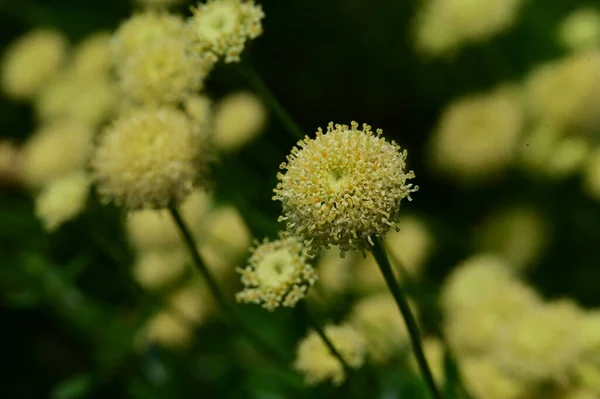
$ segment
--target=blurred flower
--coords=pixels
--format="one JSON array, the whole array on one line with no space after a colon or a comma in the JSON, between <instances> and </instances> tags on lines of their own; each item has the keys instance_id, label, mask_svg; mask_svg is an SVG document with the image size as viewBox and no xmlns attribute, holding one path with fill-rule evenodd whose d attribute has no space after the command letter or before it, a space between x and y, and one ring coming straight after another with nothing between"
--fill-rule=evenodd
<instances>
[{"instance_id":1,"label":"blurred flower","mask_svg":"<svg viewBox=\"0 0 600 399\"><path fill-rule=\"evenodd\" d=\"M565 134L563 130L549 123L540 120L524 138L519 156L519 161L521 166L530 173L546 175L547 171L547 166L552 158L559 141Z\"/></svg>"},{"instance_id":2,"label":"blurred flower","mask_svg":"<svg viewBox=\"0 0 600 399\"><path fill-rule=\"evenodd\" d=\"M259 98L248 92L238 92L227 96L218 103L215 108L215 120L214 124L215 132L215 143L218 148L225 151L233 151L238 149L246 144L262 132L266 122L267 111Z\"/></svg>"},{"instance_id":3,"label":"blurred flower","mask_svg":"<svg viewBox=\"0 0 600 399\"><path fill-rule=\"evenodd\" d=\"M170 214L165 210L157 210L145 209L127 213L126 218L126 230L129 240L136 249L154 249L173 246L181 243L181 233L177 228ZM179 209L185 222L197 238L201 228L201 222L207 213L212 201L210 194L200 189L196 189L190 194L180 206Z\"/></svg>"},{"instance_id":4,"label":"blurred flower","mask_svg":"<svg viewBox=\"0 0 600 399\"><path fill-rule=\"evenodd\" d=\"M415 23L415 35L416 47L424 54L434 56L441 56L449 54L466 43L477 43L484 42L501 32L509 28L517 18L520 6L523 2L519 0L491 1L483 0L427 0L422 3L421 8L418 12Z\"/></svg>"},{"instance_id":5,"label":"blurred flower","mask_svg":"<svg viewBox=\"0 0 600 399\"><path fill-rule=\"evenodd\" d=\"M119 118L103 132L95 149L91 162L100 195L105 202L113 202L130 210L135 210L147 208L157 209L180 203L187 198L197 185L201 185L206 173L206 132L201 132L184 113L174 108L165 107L156 109L139 109Z\"/></svg>"},{"instance_id":6,"label":"blurred flower","mask_svg":"<svg viewBox=\"0 0 600 399\"><path fill-rule=\"evenodd\" d=\"M129 57L139 53L147 45L157 41L169 39L181 39L184 25L183 20L180 16L161 11L153 10L146 10L132 16L121 24L113 35L111 46L111 50L113 61L117 67L121 66Z\"/></svg>"},{"instance_id":7,"label":"blurred flower","mask_svg":"<svg viewBox=\"0 0 600 399\"><path fill-rule=\"evenodd\" d=\"M59 70L66 57L68 43L63 34L57 31L45 29L40 29L29 32L12 43L4 53L1 64L1 86L5 94L16 99L31 99Z\"/></svg>"},{"instance_id":8,"label":"blurred flower","mask_svg":"<svg viewBox=\"0 0 600 399\"><path fill-rule=\"evenodd\" d=\"M444 353L444 349L440 340L430 337L425 337L422 341L423 351L428 364L435 381L438 386L444 386L445 382ZM409 365L414 372L420 373L418 364L413 352L411 350L411 355L409 359Z\"/></svg>"},{"instance_id":9,"label":"blurred flower","mask_svg":"<svg viewBox=\"0 0 600 399\"><path fill-rule=\"evenodd\" d=\"M392 296L387 292L367 297L359 301L352 310L347 322L354 327L366 340L367 351L372 361L378 364L387 362L409 347L409 335L405 324L403 318L399 317L397 305ZM413 315L416 308L412 305Z\"/></svg>"},{"instance_id":10,"label":"blurred flower","mask_svg":"<svg viewBox=\"0 0 600 399\"><path fill-rule=\"evenodd\" d=\"M600 11L593 8L579 8L568 15L560 24L558 32L558 38L560 43L567 49L574 51L594 48L600 44Z\"/></svg>"},{"instance_id":11,"label":"blurred flower","mask_svg":"<svg viewBox=\"0 0 600 399\"><path fill-rule=\"evenodd\" d=\"M204 130L212 132L213 118L213 107L212 100L207 96L199 94L194 94L187 97L184 101L184 108L189 117Z\"/></svg>"},{"instance_id":12,"label":"blurred flower","mask_svg":"<svg viewBox=\"0 0 600 399\"><path fill-rule=\"evenodd\" d=\"M594 396L587 396L590 398L597 398L600 393L600 365L589 361L585 362L581 360L576 366L575 374L578 382L586 391L588 395L594 394Z\"/></svg>"},{"instance_id":13,"label":"blurred flower","mask_svg":"<svg viewBox=\"0 0 600 399\"><path fill-rule=\"evenodd\" d=\"M495 211L485 219L481 227L475 231L474 238L483 252L494 253L506 259L510 265L522 270L537 260L545 248L548 241L548 233L549 227L546 221L537 209L526 205L518 205Z\"/></svg>"},{"instance_id":14,"label":"blurred flower","mask_svg":"<svg viewBox=\"0 0 600 399\"><path fill-rule=\"evenodd\" d=\"M106 78L109 76L112 63L110 58L111 34L107 32L97 32L85 38L74 48L69 67L69 73L73 75L73 78L82 81L89 79L97 80Z\"/></svg>"},{"instance_id":15,"label":"blurred flower","mask_svg":"<svg viewBox=\"0 0 600 399\"><path fill-rule=\"evenodd\" d=\"M293 148L285 163L279 167L287 172L277 174L278 182L273 199L282 202L283 214L278 220L286 222L288 230L307 240L316 248L337 245L342 255L349 250L367 250L370 246L370 236L384 237L391 227L395 227L401 201L405 198L411 199L409 194L419 189L406 181L414 177L414 173L406 169L407 150L400 152L400 147L394 142L387 142L381 135L381 129L374 134L369 125L364 124L361 131L355 121L349 126L329 123L325 135L319 127L315 140L306 137Z\"/></svg>"},{"instance_id":16,"label":"blurred flower","mask_svg":"<svg viewBox=\"0 0 600 399\"><path fill-rule=\"evenodd\" d=\"M600 200L600 146L592 151L587 160L584 166L583 171L583 185L586 192L593 197Z\"/></svg>"},{"instance_id":17,"label":"blurred flower","mask_svg":"<svg viewBox=\"0 0 600 399\"><path fill-rule=\"evenodd\" d=\"M326 298L332 295L336 295L341 293L349 286L351 277L352 257L340 258L338 248L330 248L320 252L318 263L316 268L318 272L319 278L316 288L319 288L319 293L323 294ZM310 292L316 292L314 289Z\"/></svg>"},{"instance_id":18,"label":"blurred flower","mask_svg":"<svg viewBox=\"0 0 600 399\"><path fill-rule=\"evenodd\" d=\"M581 51L564 58L545 63L533 70L527 79L526 90L530 111L537 120L560 129L589 131L598 127L600 123L600 114L597 110L596 104L600 101L600 50L595 49L588 51Z\"/></svg>"},{"instance_id":19,"label":"blurred flower","mask_svg":"<svg viewBox=\"0 0 600 399\"><path fill-rule=\"evenodd\" d=\"M247 40L256 38L261 35L263 31L261 21L265 17L261 6L255 4L253 0L208 0L207 3L198 3L193 10L193 16L187 20L187 34L193 45L194 50L201 57L215 63L219 58L224 57L225 63L238 62Z\"/></svg>"},{"instance_id":20,"label":"blurred flower","mask_svg":"<svg viewBox=\"0 0 600 399\"><path fill-rule=\"evenodd\" d=\"M236 269L241 275L241 280L244 286L243 290L236 294L237 302L253 303L260 304L271 312L279 306L292 307L305 296L307 291L316 281L318 277L313 268L308 263L308 255L307 250L299 240L293 237L286 237L281 234L278 240L270 241L266 239L255 247L246 267Z\"/></svg>"},{"instance_id":21,"label":"blurred flower","mask_svg":"<svg viewBox=\"0 0 600 399\"><path fill-rule=\"evenodd\" d=\"M169 296L168 303L173 311L177 312L177 314L188 322L197 325L202 324L214 311L214 304L209 290L197 281L193 280L193 282L177 290Z\"/></svg>"},{"instance_id":22,"label":"blurred flower","mask_svg":"<svg viewBox=\"0 0 600 399\"><path fill-rule=\"evenodd\" d=\"M513 86L503 85L488 93L471 95L450 104L443 113L431 140L431 162L434 169L444 176L449 176L465 183L479 183L489 179L502 172L513 159L524 125L524 114L522 109L520 92Z\"/></svg>"},{"instance_id":23,"label":"blurred flower","mask_svg":"<svg viewBox=\"0 0 600 399\"><path fill-rule=\"evenodd\" d=\"M174 248L172 249L157 249L141 251L134 262L132 272L134 278L137 283L144 288L150 290L157 290L165 287L173 283L184 274L185 268L189 261L189 253L182 248Z\"/></svg>"},{"instance_id":24,"label":"blurred flower","mask_svg":"<svg viewBox=\"0 0 600 399\"><path fill-rule=\"evenodd\" d=\"M207 215L202 227L203 232L201 241L203 241L218 248L234 257L246 254L251 242L252 236L242 216L236 207L228 205L213 208Z\"/></svg>"},{"instance_id":25,"label":"blurred flower","mask_svg":"<svg viewBox=\"0 0 600 399\"><path fill-rule=\"evenodd\" d=\"M393 263L399 261L400 265L406 272L412 276L416 276L420 274L424 262L431 253L433 244L433 238L427 226L423 221L416 217L411 215L400 217L396 226L398 231L389 233L385 240L386 249Z\"/></svg>"},{"instance_id":26,"label":"blurred flower","mask_svg":"<svg viewBox=\"0 0 600 399\"><path fill-rule=\"evenodd\" d=\"M342 365L339 361L330 351L319 335L312 329L306 338L301 341L297 348L297 354L294 366L299 372L303 374L307 384L312 385L326 381L330 381L335 385L340 385L345 381L347 377ZM366 344L364 338L349 325L327 325L324 329L325 334L329 339L338 352L350 367L356 369L361 367L365 361L366 351Z\"/></svg>"},{"instance_id":27,"label":"blurred flower","mask_svg":"<svg viewBox=\"0 0 600 399\"><path fill-rule=\"evenodd\" d=\"M82 171L75 171L51 181L46 184L36 198L35 203L35 211L36 215L42 222L46 230L50 232L54 231L64 223L75 218L84 210L89 193L90 183L90 179L88 175Z\"/></svg>"},{"instance_id":28,"label":"blurred flower","mask_svg":"<svg viewBox=\"0 0 600 399\"><path fill-rule=\"evenodd\" d=\"M117 70L120 85L123 95L134 103L152 105L177 103L201 88L210 69L200 58L191 55L188 50L187 42L181 37L174 36L163 39L157 39L141 48L135 53L129 56Z\"/></svg>"},{"instance_id":29,"label":"blurred flower","mask_svg":"<svg viewBox=\"0 0 600 399\"><path fill-rule=\"evenodd\" d=\"M137 347L144 347L151 343L165 347L175 349L182 349L190 345L193 339L193 329L191 325L184 320L184 318L177 315L167 309L161 311L151 318L138 332L135 343Z\"/></svg>"},{"instance_id":30,"label":"blurred flower","mask_svg":"<svg viewBox=\"0 0 600 399\"><path fill-rule=\"evenodd\" d=\"M529 308L526 312L522 312L519 317L515 317L500 331L495 352L495 358L500 366L523 379L532 381L551 380L564 381L569 373L578 362L584 346L579 333L581 329L582 312L575 304L568 301L556 301Z\"/></svg>"},{"instance_id":31,"label":"blurred flower","mask_svg":"<svg viewBox=\"0 0 600 399\"><path fill-rule=\"evenodd\" d=\"M551 177L556 179L565 178L579 171L589 155L591 149L588 140L578 137L567 137L558 141L555 148L552 156L548 161L546 168L546 173Z\"/></svg>"},{"instance_id":32,"label":"blurred flower","mask_svg":"<svg viewBox=\"0 0 600 399\"><path fill-rule=\"evenodd\" d=\"M505 373L487 358L468 357L460 360L460 368L467 391L472 395L474 399L516 399L521 398L526 391L527 386L507 373Z\"/></svg>"},{"instance_id":33,"label":"blurred flower","mask_svg":"<svg viewBox=\"0 0 600 399\"><path fill-rule=\"evenodd\" d=\"M66 121L58 120L42 126L27 140L22 150L21 157L22 177L25 183L35 188L63 175L70 172L83 169L87 160L92 143L93 131L87 125Z\"/></svg>"}]
</instances>

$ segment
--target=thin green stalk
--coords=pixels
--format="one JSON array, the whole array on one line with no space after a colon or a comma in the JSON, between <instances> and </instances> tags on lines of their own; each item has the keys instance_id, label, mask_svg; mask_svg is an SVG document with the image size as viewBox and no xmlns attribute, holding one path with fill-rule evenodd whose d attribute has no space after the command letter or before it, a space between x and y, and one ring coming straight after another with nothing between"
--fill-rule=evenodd
<instances>
[{"instance_id":1,"label":"thin green stalk","mask_svg":"<svg viewBox=\"0 0 600 399\"><path fill-rule=\"evenodd\" d=\"M201 258L196 247L196 243L191 232L188 228L177 208L170 205L169 210L181 234L183 239L189 250L194 264L204 278L213 296L221 308L226 314L235 327L240 329L257 347L275 361L282 363L286 361L279 353L266 343L250 329L246 325L240 318L232 306L228 303L217 282Z\"/></svg>"},{"instance_id":2,"label":"thin green stalk","mask_svg":"<svg viewBox=\"0 0 600 399\"><path fill-rule=\"evenodd\" d=\"M290 133L297 139L303 139L305 135L303 130L294 120L284 107L280 103L266 85L260 76L248 65L240 64L238 69L241 74L254 89L263 100L270 107Z\"/></svg>"},{"instance_id":3,"label":"thin green stalk","mask_svg":"<svg viewBox=\"0 0 600 399\"><path fill-rule=\"evenodd\" d=\"M410 308L404 292L402 288L396 280L381 240L377 237L372 237L373 244L373 255L396 302L408 329L412 345L420 370L431 393L434 399L438 399L442 398L436 385L432 374L425 357L422 346L419 328Z\"/></svg>"}]
</instances>

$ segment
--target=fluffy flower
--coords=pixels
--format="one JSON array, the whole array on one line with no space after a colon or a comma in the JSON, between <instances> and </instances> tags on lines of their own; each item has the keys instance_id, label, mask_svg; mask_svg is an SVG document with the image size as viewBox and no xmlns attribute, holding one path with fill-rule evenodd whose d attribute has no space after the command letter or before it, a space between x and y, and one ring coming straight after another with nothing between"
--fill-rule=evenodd
<instances>
[{"instance_id":1,"label":"fluffy flower","mask_svg":"<svg viewBox=\"0 0 600 399\"><path fill-rule=\"evenodd\" d=\"M143 50L145 46L159 40L165 40L169 38L181 39L184 25L183 19L179 16L156 10L147 10L134 15L121 24L113 36L111 44L111 51L114 63L118 66L122 65L131 56Z\"/></svg>"},{"instance_id":2,"label":"fluffy flower","mask_svg":"<svg viewBox=\"0 0 600 399\"><path fill-rule=\"evenodd\" d=\"M215 108L214 135L215 145L220 149L226 151L232 151L240 148L250 141L262 132L266 122L267 111L259 98L248 92L239 92L227 96L218 103Z\"/></svg>"},{"instance_id":3,"label":"fluffy flower","mask_svg":"<svg viewBox=\"0 0 600 399\"><path fill-rule=\"evenodd\" d=\"M41 219L45 229L50 232L54 231L65 222L73 219L83 211L88 197L90 184L89 176L83 172L80 171L71 173L52 181L45 185L36 198L35 205L35 210L37 217Z\"/></svg>"},{"instance_id":4,"label":"fluffy flower","mask_svg":"<svg viewBox=\"0 0 600 399\"><path fill-rule=\"evenodd\" d=\"M370 357L375 363L384 363L392 359L393 357L409 347L409 336L403 319L399 317L396 303L390 293L382 293L365 298L359 301L354 307L349 317L348 322L365 338L367 350Z\"/></svg>"},{"instance_id":5,"label":"fluffy flower","mask_svg":"<svg viewBox=\"0 0 600 399\"><path fill-rule=\"evenodd\" d=\"M241 280L245 288L235 296L238 302L262 304L263 307L271 311L280 306L292 307L305 296L307 291L316 281L318 277L313 268L308 263L309 256L305 247L299 240L293 237L286 237L281 234L279 239L274 241L265 240L254 248L248 264L244 269L238 267L237 271L241 274Z\"/></svg>"},{"instance_id":6,"label":"fluffy flower","mask_svg":"<svg viewBox=\"0 0 600 399\"><path fill-rule=\"evenodd\" d=\"M566 48L570 50L580 50L594 48L600 44L600 13L597 9L591 8L580 8L569 14L561 23L559 27L558 34L559 42Z\"/></svg>"},{"instance_id":7,"label":"fluffy flower","mask_svg":"<svg viewBox=\"0 0 600 399\"><path fill-rule=\"evenodd\" d=\"M57 73L65 59L68 45L67 40L61 33L53 30L40 29L32 31L23 36L10 45L4 54L1 65L1 85L4 93L13 98L22 99L30 99L42 88L45 83Z\"/></svg>"},{"instance_id":8,"label":"fluffy flower","mask_svg":"<svg viewBox=\"0 0 600 399\"><path fill-rule=\"evenodd\" d=\"M600 200L600 148L596 148L596 149L592 151L587 160L583 168L583 182L584 190L590 195L595 198Z\"/></svg>"},{"instance_id":9,"label":"fluffy flower","mask_svg":"<svg viewBox=\"0 0 600 399\"><path fill-rule=\"evenodd\" d=\"M196 52L202 57L212 62L216 62L219 58L224 57L225 62L239 62L241 53L244 48L246 41L256 38L263 32L261 20L265 17L261 6L255 4L253 0L208 0L208 3L199 3L193 10L194 15L187 21L187 32Z\"/></svg>"},{"instance_id":10,"label":"fluffy flower","mask_svg":"<svg viewBox=\"0 0 600 399\"><path fill-rule=\"evenodd\" d=\"M510 0L495 2L483 0L426 0L418 14L415 26L415 39L417 48L425 54L433 56L446 55L466 43L484 42L494 36L510 27L516 19L522 0Z\"/></svg>"},{"instance_id":11,"label":"fluffy flower","mask_svg":"<svg viewBox=\"0 0 600 399\"><path fill-rule=\"evenodd\" d=\"M527 79L526 90L528 103L533 116L544 123L563 129L580 130L587 131L597 126L600 121L600 116L595 105L600 99L600 50L594 50L577 52L565 58L544 64L534 70Z\"/></svg>"},{"instance_id":12,"label":"fluffy flower","mask_svg":"<svg viewBox=\"0 0 600 399\"><path fill-rule=\"evenodd\" d=\"M126 216L125 228L130 242L135 248L140 250L166 248L175 246L181 242L181 234L168 212L164 210L157 210L146 209L133 212L129 212ZM197 189L189 195L179 208L181 214L184 220L195 236L198 236L201 226L201 222L207 213L212 201L210 195L201 189Z\"/></svg>"},{"instance_id":13,"label":"fluffy flower","mask_svg":"<svg viewBox=\"0 0 600 399\"><path fill-rule=\"evenodd\" d=\"M132 273L135 280L142 287L149 290L157 290L165 287L174 282L184 274L186 266L190 260L187 251L181 248L175 248L173 249L159 249L143 251L139 254L133 266Z\"/></svg>"},{"instance_id":14,"label":"fluffy flower","mask_svg":"<svg viewBox=\"0 0 600 399\"><path fill-rule=\"evenodd\" d=\"M336 385L341 385L347 377L342 365L336 357L331 353L329 349L320 337L315 331L310 331L307 337L302 340L298 346L296 359L293 366L304 375L306 383L311 385L326 381L330 381ZM329 325L324 328L325 335L329 338L333 345L349 366L356 369L362 366L365 360L366 352L366 344L364 338L349 325L341 325L339 326Z\"/></svg>"},{"instance_id":15,"label":"fluffy flower","mask_svg":"<svg viewBox=\"0 0 600 399\"><path fill-rule=\"evenodd\" d=\"M548 226L546 221L537 209L529 206L518 205L496 211L486 218L480 228L475 232L474 239L483 251L496 254L507 259L509 264L518 268L522 269L534 263L546 246L548 239Z\"/></svg>"},{"instance_id":16,"label":"fluffy flower","mask_svg":"<svg viewBox=\"0 0 600 399\"><path fill-rule=\"evenodd\" d=\"M460 362L460 367L466 388L474 399L514 399L521 398L526 390L526 386L521 382L503 371L487 358L482 358L468 357Z\"/></svg>"},{"instance_id":17,"label":"fluffy flower","mask_svg":"<svg viewBox=\"0 0 600 399\"><path fill-rule=\"evenodd\" d=\"M534 307L523 313L499 332L498 342L495 353L496 360L501 367L525 380L537 381L544 380L564 380L571 369L576 365L583 350L583 343L579 335L582 316L581 310L575 305L569 302L562 301L549 303Z\"/></svg>"},{"instance_id":18,"label":"fluffy flower","mask_svg":"<svg viewBox=\"0 0 600 399\"><path fill-rule=\"evenodd\" d=\"M157 209L166 207L170 204L182 202L202 180L206 163L206 136L200 132L184 113L173 108L164 108L154 109L139 109L119 118L103 132L95 149L91 163L98 186L98 190L105 202L111 201L132 210L147 208Z\"/></svg>"},{"instance_id":19,"label":"fluffy flower","mask_svg":"<svg viewBox=\"0 0 600 399\"><path fill-rule=\"evenodd\" d=\"M518 90L511 86L502 86L488 93L473 95L461 99L451 104L443 113L431 140L431 160L435 169L441 174L453 177L463 182L474 183L480 182L502 172L513 158L524 126L524 115Z\"/></svg>"},{"instance_id":20,"label":"fluffy flower","mask_svg":"<svg viewBox=\"0 0 600 399\"><path fill-rule=\"evenodd\" d=\"M117 70L120 86L124 95L133 103L154 105L159 104L168 104L180 102L186 97L200 89L206 76L210 69L199 57L193 56L189 53L186 41L179 37L170 37L163 39L158 39L146 45L137 52L129 56Z\"/></svg>"},{"instance_id":21,"label":"fluffy flower","mask_svg":"<svg viewBox=\"0 0 600 399\"><path fill-rule=\"evenodd\" d=\"M395 227L401 201L419 188L407 182L414 177L414 172L406 170L407 151L400 152L400 147L394 142L387 142L381 135L381 129L375 135L365 123L360 130L357 123L352 121L351 126L329 123L325 135L320 127L314 140L307 136L293 148L285 163L280 166L286 173L278 173L277 177L280 181L277 185L273 199L282 202L284 216L278 219L286 222L289 231L318 247L338 246L342 255L349 250L367 250L370 246L370 235L384 237L391 227Z\"/></svg>"},{"instance_id":22,"label":"fluffy flower","mask_svg":"<svg viewBox=\"0 0 600 399\"><path fill-rule=\"evenodd\" d=\"M98 32L86 38L77 45L73 51L72 58L70 62L69 71L77 80L93 79L101 79L109 75L111 66L110 49L111 35L106 32Z\"/></svg>"},{"instance_id":23,"label":"fluffy flower","mask_svg":"<svg viewBox=\"0 0 600 399\"><path fill-rule=\"evenodd\" d=\"M77 170L83 169L87 160L92 143L93 131L88 126L68 121L57 121L43 126L30 137L23 147L21 155L21 171L23 180L32 187L38 187L64 174Z\"/></svg>"}]
</instances>

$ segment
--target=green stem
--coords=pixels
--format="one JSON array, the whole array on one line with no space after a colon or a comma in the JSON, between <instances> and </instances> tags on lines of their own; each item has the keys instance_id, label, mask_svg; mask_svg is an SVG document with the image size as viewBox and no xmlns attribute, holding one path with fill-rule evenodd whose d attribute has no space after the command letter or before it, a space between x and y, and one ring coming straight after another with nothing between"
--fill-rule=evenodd
<instances>
[{"instance_id":1,"label":"green stem","mask_svg":"<svg viewBox=\"0 0 600 399\"><path fill-rule=\"evenodd\" d=\"M183 239L189 250L194 264L204 278L214 298L236 328L238 328L266 354L275 361L284 363L286 361L279 353L266 343L250 329L246 325L240 318L232 306L228 303L217 282L201 258L196 247L196 242L191 232L188 228L177 208L170 205L169 210L181 234Z\"/></svg>"},{"instance_id":2,"label":"green stem","mask_svg":"<svg viewBox=\"0 0 600 399\"><path fill-rule=\"evenodd\" d=\"M412 345L420 370L431 393L435 399L442 399L435 382L432 374L425 357L421 342L419 327L411 310L403 290L396 280L381 240L377 237L372 237L373 244L373 255L396 302L408 329Z\"/></svg>"},{"instance_id":3,"label":"green stem","mask_svg":"<svg viewBox=\"0 0 600 399\"><path fill-rule=\"evenodd\" d=\"M280 103L266 85L260 76L250 67L250 66L239 64L239 71L242 75L254 89L263 100L275 113L287 130L297 139L303 139L305 136L303 129L298 125L287 111Z\"/></svg>"}]
</instances>

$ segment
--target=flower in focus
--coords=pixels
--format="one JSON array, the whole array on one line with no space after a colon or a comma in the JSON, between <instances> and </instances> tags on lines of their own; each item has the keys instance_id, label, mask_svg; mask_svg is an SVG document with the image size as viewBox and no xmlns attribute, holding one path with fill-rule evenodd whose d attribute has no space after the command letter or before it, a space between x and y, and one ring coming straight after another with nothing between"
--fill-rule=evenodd
<instances>
[{"instance_id":1,"label":"flower in focus","mask_svg":"<svg viewBox=\"0 0 600 399\"><path fill-rule=\"evenodd\" d=\"M383 363L387 362L409 347L409 336L404 321L398 314L398 309L396 303L390 293L382 293L367 297L359 301L354 307L349 317L348 322L365 338L366 342L367 351L371 359L376 363ZM413 315L415 309L413 305Z\"/></svg>"},{"instance_id":2,"label":"flower in focus","mask_svg":"<svg viewBox=\"0 0 600 399\"><path fill-rule=\"evenodd\" d=\"M88 158L92 143L93 130L86 125L69 121L58 120L41 127L29 138L22 149L21 158L22 177L25 183L33 188L38 187L67 173L83 169Z\"/></svg>"},{"instance_id":3,"label":"flower in focus","mask_svg":"<svg viewBox=\"0 0 600 399\"><path fill-rule=\"evenodd\" d=\"M183 202L205 176L207 159L206 148L206 135L198 129L184 113L176 109L164 107L156 109L138 109L119 118L103 132L94 151L91 163L99 192L105 202L113 202L130 210L135 210L147 208L158 209Z\"/></svg>"},{"instance_id":4,"label":"flower in focus","mask_svg":"<svg viewBox=\"0 0 600 399\"><path fill-rule=\"evenodd\" d=\"M316 281L318 277L315 271L308 263L309 256L305 247L299 240L293 237L285 237L281 234L278 240L272 241L266 239L255 247L246 267L236 269L241 275L241 280L245 288L235 296L238 302L262 304L263 307L271 311L280 306L292 307L305 296L307 291Z\"/></svg>"},{"instance_id":5,"label":"flower in focus","mask_svg":"<svg viewBox=\"0 0 600 399\"><path fill-rule=\"evenodd\" d=\"M260 134L264 127L266 122L267 111L259 98L252 94L247 92L239 92L227 96L218 103L215 108L214 135L215 145L220 149L226 151L233 151L238 149Z\"/></svg>"},{"instance_id":6,"label":"flower in focus","mask_svg":"<svg viewBox=\"0 0 600 399\"><path fill-rule=\"evenodd\" d=\"M294 147L284 163L279 167L287 172L277 174L278 182L273 199L282 202L283 214L278 220L286 222L288 231L306 240L316 248L337 245L342 255L349 250L365 250L370 248L370 236L384 237L391 227L395 227L401 201L417 190L408 180L414 178L414 173L406 169L407 150L402 152L395 142L387 142L381 135L381 129L375 135L365 123L360 130L358 123L352 121L351 126L329 123L326 134L319 128L316 139L306 138L298 142L299 147Z\"/></svg>"},{"instance_id":7,"label":"flower in focus","mask_svg":"<svg viewBox=\"0 0 600 399\"><path fill-rule=\"evenodd\" d=\"M583 50L593 48L600 44L600 13L597 9L589 8L580 8L569 14L560 24L558 32L558 37L559 41L566 49L573 50Z\"/></svg>"},{"instance_id":8,"label":"flower in focus","mask_svg":"<svg viewBox=\"0 0 600 399\"><path fill-rule=\"evenodd\" d=\"M193 16L187 20L187 33L195 51L201 57L213 63L223 56L226 63L239 62L241 53L244 48L246 41L256 38L263 32L261 20L265 17L261 6L255 4L253 0L208 0L208 3L198 3L193 10Z\"/></svg>"},{"instance_id":9,"label":"flower in focus","mask_svg":"<svg viewBox=\"0 0 600 399\"><path fill-rule=\"evenodd\" d=\"M40 29L29 32L10 45L3 55L1 63L1 86L4 93L9 96L16 99L30 99L58 72L66 57L68 43L63 34L53 30Z\"/></svg>"},{"instance_id":10,"label":"flower in focus","mask_svg":"<svg viewBox=\"0 0 600 399\"><path fill-rule=\"evenodd\" d=\"M37 217L41 219L45 229L50 232L54 231L65 222L73 219L83 211L88 197L90 184L89 176L82 171L78 171L63 176L46 184L36 198L35 205L35 210Z\"/></svg>"},{"instance_id":11,"label":"flower in focus","mask_svg":"<svg viewBox=\"0 0 600 399\"><path fill-rule=\"evenodd\" d=\"M434 169L444 176L449 176L466 183L479 183L502 172L513 158L522 133L525 119L519 91L514 86L502 86L488 93L468 96L451 104L443 113L431 140L431 162Z\"/></svg>"},{"instance_id":12,"label":"flower in focus","mask_svg":"<svg viewBox=\"0 0 600 399\"><path fill-rule=\"evenodd\" d=\"M316 331L311 330L306 338L301 341L297 348L297 354L294 366L299 372L303 374L307 384L312 385L326 381L330 381L335 385L340 385L345 381L347 377L343 367L339 361L330 351ZM361 367L365 361L366 353L366 344L364 338L349 325L327 325L324 329L325 334L330 340L338 352L350 367L356 369Z\"/></svg>"}]
</instances>

